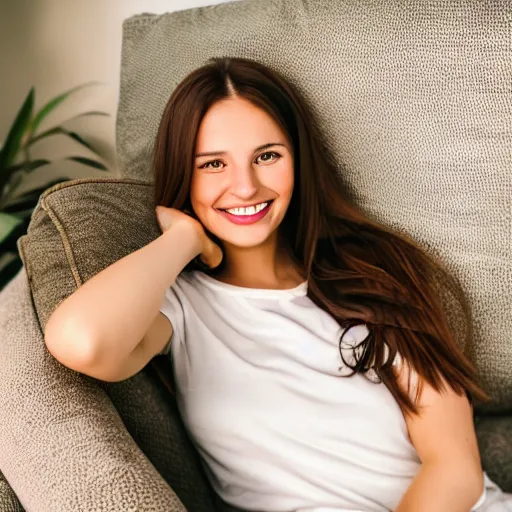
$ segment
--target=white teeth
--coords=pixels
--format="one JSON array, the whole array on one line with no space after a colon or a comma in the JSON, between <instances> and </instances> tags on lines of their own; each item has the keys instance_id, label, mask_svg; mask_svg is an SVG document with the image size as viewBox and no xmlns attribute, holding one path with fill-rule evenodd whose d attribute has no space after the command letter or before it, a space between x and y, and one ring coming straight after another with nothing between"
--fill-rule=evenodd
<instances>
[{"instance_id":1,"label":"white teeth","mask_svg":"<svg viewBox=\"0 0 512 512\"><path fill-rule=\"evenodd\" d=\"M227 209L226 211L232 214L237 215L253 215L258 212L265 208L268 204L268 202L264 202L254 206L252 206L245 208L239 208Z\"/></svg>"}]
</instances>

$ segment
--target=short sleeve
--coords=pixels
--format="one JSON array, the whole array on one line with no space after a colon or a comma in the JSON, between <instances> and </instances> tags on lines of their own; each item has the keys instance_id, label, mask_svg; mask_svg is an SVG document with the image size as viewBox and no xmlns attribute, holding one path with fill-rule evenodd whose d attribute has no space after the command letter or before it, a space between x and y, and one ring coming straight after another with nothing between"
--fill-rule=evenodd
<instances>
[{"instance_id":1,"label":"short sleeve","mask_svg":"<svg viewBox=\"0 0 512 512\"><path fill-rule=\"evenodd\" d=\"M159 310L162 313L169 319L173 329L173 333L169 341L158 355L169 355L171 344L179 343L183 340L184 326L184 317L183 306L175 287L175 282L171 286L166 289L162 303Z\"/></svg>"}]
</instances>

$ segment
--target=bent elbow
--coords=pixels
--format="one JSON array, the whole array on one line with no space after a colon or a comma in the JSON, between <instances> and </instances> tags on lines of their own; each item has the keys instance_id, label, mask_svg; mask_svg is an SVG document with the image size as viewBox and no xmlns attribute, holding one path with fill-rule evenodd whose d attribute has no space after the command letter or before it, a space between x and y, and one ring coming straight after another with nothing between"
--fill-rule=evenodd
<instances>
[{"instance_id":1,"label":"bent elbow","mask_svg":"<svg viewBox=\"0 0 512 512\"><path fill-rule=\"evenodd\" d=\"M96 350L94 344L83 332L69 321L64 326L63 322L59 324L51 317L45 329L44 340L48 352L59 362L69 368L78 372L82 373L93 363L96 358Z\"/></svg>"}]
</instances>

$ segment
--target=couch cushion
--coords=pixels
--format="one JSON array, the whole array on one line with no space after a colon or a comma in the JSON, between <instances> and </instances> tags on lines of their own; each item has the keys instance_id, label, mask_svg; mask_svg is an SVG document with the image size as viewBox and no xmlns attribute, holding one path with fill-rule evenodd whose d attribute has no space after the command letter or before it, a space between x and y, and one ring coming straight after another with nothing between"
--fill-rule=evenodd
<instances>
[{"instance_id":1,"label":"couch cushion","mask_svg":"<svg viewBox=\"0 0 512 512\"><path fill-rule=\"evenodd\" d=\"M512 410L508 415L498 416L477 416L475 419L475 427L481 455L482 464L491 479L499 485L503 491L512 493Z\"/></svg>"},{"instance_id":2,"label":"couch cushion","mask_svg":"<svg viewBox=\"0 0 512 512\"><path fill-rule=\"evenodd\" d=\"M36 312L43 331L51 314L58 304L94 275L124 256L146 245L161 234L155 214L151 185L137 180L108 178L83 178L55 185L44 192L34 212L26 235L18 239L18 248L29 279ZM198 457L185 431L179 415L174 397L169 390L172 380L172 368L167 356L157 356L140 372L129 379L115 383L102 382L91 379L104 388L121 416L127 429L145 454L190 511L207 512L214 510L211 490L205 479Z\"/></svg>"},{"instance_id":3,"label":"couch cushion","mask_svg":"<svg viewBox=\"0 0 512 512\"><path fill-rule=\"evenodd\" d=\"M498 408L512 405L512 290L511 217L512 77L508 0L492 2L441 0L425 2L351 2L279 0L248 0L158 15L140 14L124 21L120 96L117 126L118 157L122 175L149 181L149 157L163 108L176 85L191 71L213 56L240 56L260 60L295 82L310 104L313 115L327 141L355 203L376 220L411 235L429 251L440 256L460 281L473 308L475 336L468 350Z\"/></svg>"}]
</instances>

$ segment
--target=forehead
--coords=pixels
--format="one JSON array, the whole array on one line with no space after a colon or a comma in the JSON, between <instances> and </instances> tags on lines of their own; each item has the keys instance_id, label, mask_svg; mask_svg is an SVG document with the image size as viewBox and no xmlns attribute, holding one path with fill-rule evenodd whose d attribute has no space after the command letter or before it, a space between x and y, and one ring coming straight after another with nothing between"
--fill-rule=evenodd
<instances>
[{"instance_id":1,"label":"forehead","mask_svg":"<svg viewBox=\"0 0 512 512\"><path fill-rule=\"evenodd\" d=\"M208 151L239 149L246 148L252 150L257 146L270 141L286 143L286 137L275 120L263 110L244 99L238 98L230 98L216 103L207 111L201 122L196 143L197 152Z\"/></svg>"}]
</instances>

